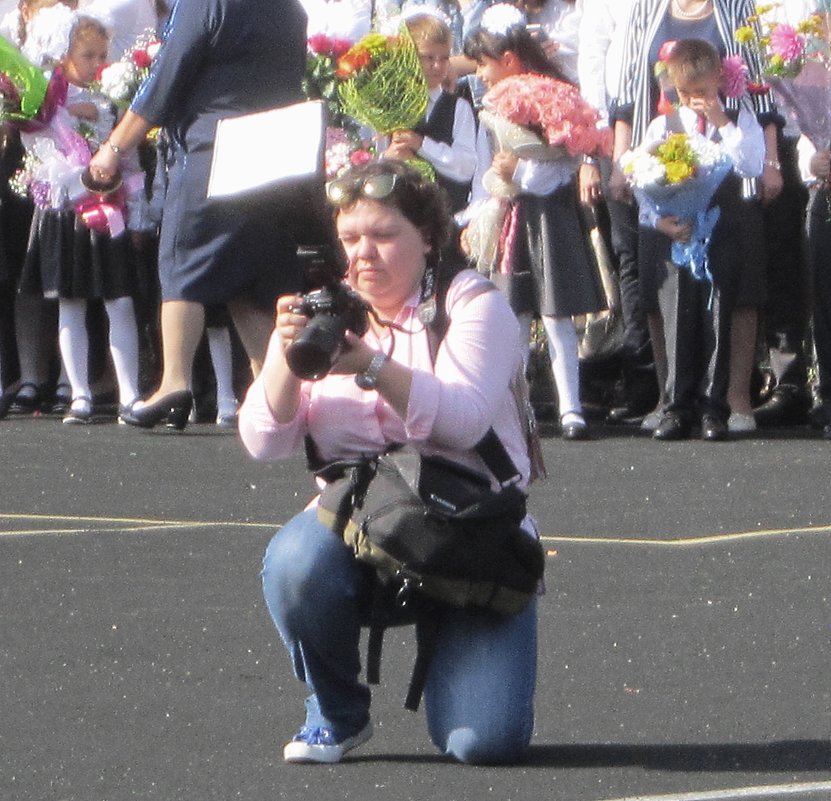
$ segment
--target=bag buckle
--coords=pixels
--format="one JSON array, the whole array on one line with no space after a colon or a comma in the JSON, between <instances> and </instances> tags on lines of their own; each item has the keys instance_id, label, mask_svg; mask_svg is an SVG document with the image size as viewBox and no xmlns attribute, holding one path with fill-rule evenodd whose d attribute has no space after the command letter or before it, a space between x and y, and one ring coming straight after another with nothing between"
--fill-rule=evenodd
<instances>
[{"instance_id":1,"label":"bag buckle","mask_svg":"<svg viewBox=\"0 0 831 801\"><path fill-rule=\"evenodd\" d=\"M421 588L421 580L414 574L410 573L403 569L396 571L395 577L400 581L401 585L395 597L395 605L402 609L406 609L410 602L412 593Z\"/></svg>"}]
</instances>

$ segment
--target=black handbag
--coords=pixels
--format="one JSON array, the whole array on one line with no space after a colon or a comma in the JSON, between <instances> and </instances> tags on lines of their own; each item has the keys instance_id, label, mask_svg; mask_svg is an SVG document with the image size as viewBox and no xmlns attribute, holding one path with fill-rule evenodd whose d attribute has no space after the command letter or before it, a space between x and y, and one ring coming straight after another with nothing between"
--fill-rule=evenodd
<instances>
[{"instance_id":1,"label":"black handbag","mask_svg":"<svg viewBox=\"0 0 831 801\"><path fill-rule=\"evenodd\" d=\"M511 482L494 492L487 477L441 457L426 457L410 446L404 446L347 468L342 477L326 485L318 505L318 518L342 537L353 550L357 559L374 566L382 584L395 587L398 603L404 607L414 592L456 607L481 607L505 614L520 612L535 594L544 568L544 557L538 540L520 527L526 512L526 494Z\"/></svg>"}]
</instances>

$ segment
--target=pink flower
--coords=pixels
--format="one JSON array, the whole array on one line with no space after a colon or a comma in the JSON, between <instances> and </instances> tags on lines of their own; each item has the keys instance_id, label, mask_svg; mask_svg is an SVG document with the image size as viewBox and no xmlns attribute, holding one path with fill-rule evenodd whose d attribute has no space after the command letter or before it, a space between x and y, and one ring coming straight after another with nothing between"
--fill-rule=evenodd
<instances>
[{"instance_id":1,"label":"pink flower","mask_svg":"<svg viewBox=\"0 0 831 801\"><path fill-rule=\"evenodd\" d=\"M722 85L722 90L725 96L729 98L734 98L739 97L744 94L747 89L748 79L748 68L741 56L731 56L724 59L722 63L723 68Z\"/></svg>"},{"instance_id":2,"label":"pink flower","mask_svg":"<svg viewBox=\"0 0 831 801\"><path fill-rule=\"evenodd\" d=\"M308 38L307 43L308 49L313 53L317 55L331 55L331 48L332 40L327 36L325 34L319 33Z\"/></svg>"},{"instance_id":3,"label":"pink flower","mask_svg":"<svg viewBox=\"0 0 831 801\"><path fill-rule=\"evenodd\" d=\"M770 45L772 53L782 58L787 62L797 61L803 55L805 47L805 41L796 31L792 26L785 24L779 24L772 31L770 35Z\"/></svg>"},{"instance_id":4,"label":"pink flower","mask_svg":"<svg viewBox=\"0 0 831 801\"><path fill-rule=\"evenodd\" d=\"M570 84L544 76L533 74L524 74L503 79L488 92L484 101L485 107L513 123L530 128L541 133L551 147L564 147L571 155L584 154L610 154L608 136L597 129L598 112L583 99L577 89Z\"/></svg>"},{"instance_id":5,"label":"pink flower","mask_svg":"<svg viewBox=\"0 0 831 801\"><path fill-rule=\"evenodd\" d=\"M350 161L353 166L361 166L372 160L372 155L367 149L354 150L350 155Z\"/></svg>"},{"instance_id":6,"label":"pink flower","mask_svg":"<svg viewBox=\"0 0 831 801\"><path fill-rule=\"evenodd\" d=\"M671 54L677 43L677 40L671 40L664 42L659 50L658 57L658 62L663 62L667 60Z\"/></svg>"},{"instance_id":7,"label":"pink flower","mask_svg":"<svg viewBox=\"0 0 831 801\"><path fill-rule=\"evenodd\" d=\"M339 58L347 52L351 48L352 43L349 39L341 38L335 38L331 40L331 51L329 55L336 59Z\"/></svg>"}]
</instances>

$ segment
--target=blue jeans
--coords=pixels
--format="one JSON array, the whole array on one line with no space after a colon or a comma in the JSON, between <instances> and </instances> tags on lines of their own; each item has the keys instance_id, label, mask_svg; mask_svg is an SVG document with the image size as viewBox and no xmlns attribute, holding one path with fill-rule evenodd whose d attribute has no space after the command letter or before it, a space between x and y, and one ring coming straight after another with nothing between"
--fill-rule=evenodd
<instances>
[{"instance_id":1,"label":"blue jeans","mask_svg":"<svg viewBox=\"0 0 831 801\"><path fill-rule=\"evenodd\" d=\"M358 733L369 721L370 689L359 681L361 626L367 623L373 573L356 560L345 543L317 520L316 510L306 510L289 521L273 538L266 551L262 576L266 605L292 659L295 673L312 691L306 702L306 725L331 728L339 741ZM533 700L536 677L536 602L532 602L521 614L505 617L478 610L449 609L441 624L423 695L430 738L441 751L467 763L504 763L519 760L527 747L533 730Z\"/></svg>"}]
</instances>

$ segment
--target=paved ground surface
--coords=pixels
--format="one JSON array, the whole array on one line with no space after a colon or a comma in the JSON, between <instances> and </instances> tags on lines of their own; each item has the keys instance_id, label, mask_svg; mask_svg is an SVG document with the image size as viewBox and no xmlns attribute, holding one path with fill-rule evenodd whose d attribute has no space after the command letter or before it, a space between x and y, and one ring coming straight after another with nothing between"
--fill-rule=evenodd
<instances>
[{"instance_id":1,"label":"paved ground surface","mask_svg":"<svg viewBox=\"0 0 831 801\"><path fill-rule=\"evenodd\" d=\"M414 648L406 630L387 635L382 685L374 695L375 738L353 758L335 767L285 766L278 754L301 720L303 689L295 680L264 611L258 587L259 560L272 531L306 501L312 487L300 461L266 465L250 462L234 436L200 424L183 433L138 431L105 423L72 430L55 420L10 419L0 425L0 799L11 801L266 801L270 799L365 799L470 801L542 798L557 801L763 799L831 799L831 612L829 606L831 551L831 445L800 431L728 444L656 443L629 431L599 430L591 443L543 442L551 478L533 488L533 504L546 537L548 594L541 606L537 726L528 762L513 768L460 767L435 754L426 736L422 713L414 716L401 708Z\"/></svg>"}]
</instances>

